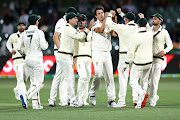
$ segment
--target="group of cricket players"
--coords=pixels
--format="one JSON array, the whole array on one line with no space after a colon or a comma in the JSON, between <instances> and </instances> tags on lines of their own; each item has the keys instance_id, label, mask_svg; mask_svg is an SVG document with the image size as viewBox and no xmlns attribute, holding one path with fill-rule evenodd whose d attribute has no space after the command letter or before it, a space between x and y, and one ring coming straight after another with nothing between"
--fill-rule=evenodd
<instances>
[{"instance_id":1,"label":"group of cricket players","mask_svg":"<svg viewBox=\"0 0 180 120\"><path fill-rule=\"evenodd\" d=\"M108 100L108 107L114 107L119 108L126 107L126 96L129 73L130 70L130 74L129 83L132 88L133 105L138 109L145 107L148 96L149 98L149 105L155 107L159 98L157 94L158 86L161 74L161 66L164 59L163 56L170 51L173 47L171 39L167 30L160 25L163 21L163 16L157 12L151 17L153 18L152 27L150 27L143 13L138 14L139 18L135 24L135 17L134 13L129 12L125 14L121 11L121 7L116 9L118 14L123 18L124 18L125 24L118 24L117 19L116 12L112 10L109 12L104 13L104 8L101 6L97 6L94 11L94 15L97 20L93 19L89 22L89 27L87 27L88 21L86 15L78 13L75 7L68 7L64 15L56 24L53 37L54 45L54 53L56 60L56 69L50 92L49 106L54 107L56 106L56 98L59 89L60 106L82 107L90 104L94 106L96 105L96 92L100 85L101 79L104 75ZM28 107L28 100L32 98L32 109L44 109L40 102L40 96L39 92L43 87L44 76L43 61L43 55L42 50L46 50L49 46L45 38L44 32L38 29L38 26L41 16L33 14L29 16L28 21L30 26L26 29L27 24L23 21L18 21L17 26L18 32L11 35L7 42L7 48L12 53L12 57L17 80L17 86L13 89L17 100L21 100L23 106L26 110ZM119 37L119 58L118 69L119 91L118 95L119 99L117 103L115 102L116 96L112 60L110 52L112 48L111 41L111 36ZM79 76L77 87L77 93L75 96L75 79L73 62L76 66ZM91 60L93 61L95 73L89 90L89 84L91 77ZM25 83L30 75L30 87L27 91ZM89 96L89 104L87 101ZM138 82L140 79L140 85Z\"/></svg>"}]
</instances>

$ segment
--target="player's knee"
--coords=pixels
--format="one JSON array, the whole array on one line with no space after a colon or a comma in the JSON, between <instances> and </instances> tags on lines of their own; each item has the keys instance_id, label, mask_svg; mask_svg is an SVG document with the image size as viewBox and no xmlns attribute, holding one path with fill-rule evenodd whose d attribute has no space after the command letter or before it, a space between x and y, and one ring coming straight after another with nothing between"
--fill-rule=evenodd
<instances>
[{"instance_id":1,"label":"player's knee","mask_svg":"<svg viewBox=\"0 0 180 120\"><path fill-rule=\"evenodd\" d=\"M95 74L94 78L99 79L101 79L103 75L100 73L95 73Z\"/></svg>"}]
</instances>

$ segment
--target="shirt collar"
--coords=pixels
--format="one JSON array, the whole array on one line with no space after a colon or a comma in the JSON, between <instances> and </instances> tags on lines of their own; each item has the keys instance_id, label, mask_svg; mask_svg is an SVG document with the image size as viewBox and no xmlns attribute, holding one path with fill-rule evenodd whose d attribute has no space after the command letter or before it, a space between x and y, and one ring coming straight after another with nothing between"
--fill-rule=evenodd
<instances>
[{"instance_id":1,"label":"shirt collar","mask_svg":"<svg viewBox=\"0 0 180 120\"><path fill-rule=\"evenodd\" d=\"M127 25L130 24L135 24L133 19L132 21L128 22Z\"/></svg>"},{"instance_id":2,"label":"shirt collar","mask_svg":"<svg viewBox=\"0 0 180 120\"><path fill-rule=\"evenodd\" d=\"M142 27L138 28L139 33L141 31L146 31L146 27Z\"/></svg>"},{"instance_id":3,"label":"shirt collar","mask_svg":"<svg viewBox=\"0 0 180 120\"><path fill-rule=\"evenodd\" d=\"M162 30L162 26L160 25L159 29L156 31L161 31ZM152 26L152 30L154 31L154 28L153 30L154 26Z\"/></svg>"},{"instance_id":4,"label":"shirt collar","mask_svg":"<svg viewBox=\"0 0 180 120\"><path fill-rule=\"evenodd\" d=\"M64 15L63 18L66 23L67 23L66 19L66 15Z\"/></svg>"},{"instance_id":5,"label":"shirt collar","mask_svg":"<svg viewBox=\"0 0 180 120\"><path fill-rule=\"evenodd\" d=\"M34 28L38 29L39 28L35 25L30 25L29 28Z\"/></svg>"}]
</instances>

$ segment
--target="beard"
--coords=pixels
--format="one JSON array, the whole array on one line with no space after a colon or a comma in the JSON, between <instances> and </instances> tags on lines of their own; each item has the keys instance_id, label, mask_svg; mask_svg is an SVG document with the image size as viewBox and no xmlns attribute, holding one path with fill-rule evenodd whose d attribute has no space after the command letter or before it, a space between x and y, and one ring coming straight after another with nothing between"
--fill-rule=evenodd
<instances>
[{"instance_id":1,"label":"beard","mask_svg":"<svg viewBox=\"0 0 180 120\"><path fill-rule=\"evenodd\" d=\"M19 29L19 32L24 32L24 29Z\"/></svg>"},{"instance_id":2,"label":"beard","mask_svg":"<svg viewBox=\"0 0 180 120\"><path fill-rule=\"evenodd\" d=\"M157 24L159 23L153 23L155 22L151 23L155 26L159 25Z\"/></svg>"}]
</instances>

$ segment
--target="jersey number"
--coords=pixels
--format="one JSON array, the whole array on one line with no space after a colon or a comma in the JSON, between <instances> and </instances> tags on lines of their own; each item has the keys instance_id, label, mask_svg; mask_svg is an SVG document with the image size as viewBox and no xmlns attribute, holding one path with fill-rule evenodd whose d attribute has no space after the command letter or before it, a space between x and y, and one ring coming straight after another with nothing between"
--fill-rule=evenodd
<instances>
[{"instance_id":1,"label":"jersey number","mask_svg":"<svg viewBox=\"0 0 180 120\"><path fill-rule=\"evenodd\" d=\"M30 45L32 40L33 35L27 35L27 37L30 37Z\"/></svg>"}]
</instances>

